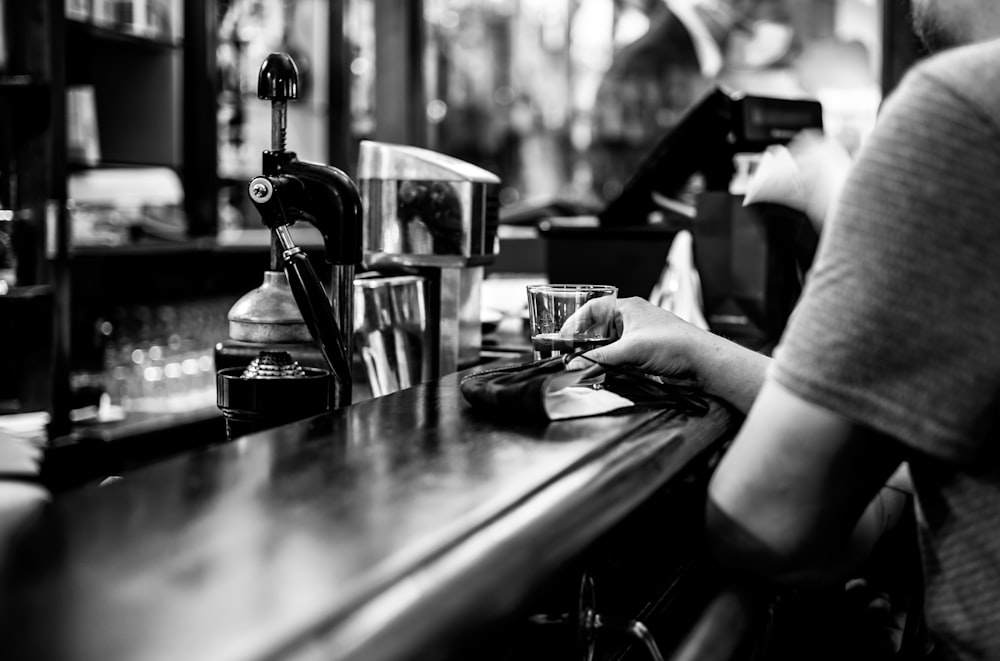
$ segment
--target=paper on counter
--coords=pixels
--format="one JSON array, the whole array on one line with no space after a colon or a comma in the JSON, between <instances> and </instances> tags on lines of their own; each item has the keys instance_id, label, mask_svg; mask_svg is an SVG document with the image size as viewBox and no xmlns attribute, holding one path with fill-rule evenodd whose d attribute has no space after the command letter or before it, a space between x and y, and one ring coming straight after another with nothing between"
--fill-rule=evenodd
<instances>
[{"instance_id":1,"label":"paper on counter","mask_svg":"<svg viewBox=\"0 0 1000 661\"><path fill-rule=\"evenodd\" d=\"M603 375L595 380L587 376L591 373L587 370L563 372L549 379L544 394L544 408L551 421L598 415L634 406L633 401L604 388L600 385L603 380Z\"/></svg>"}]
</instances>

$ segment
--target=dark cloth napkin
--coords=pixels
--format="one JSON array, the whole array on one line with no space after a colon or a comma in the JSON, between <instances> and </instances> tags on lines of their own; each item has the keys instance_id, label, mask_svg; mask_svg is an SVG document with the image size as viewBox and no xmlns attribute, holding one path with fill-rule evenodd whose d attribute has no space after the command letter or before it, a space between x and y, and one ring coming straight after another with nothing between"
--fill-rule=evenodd
<instances>
[{"instance_id":1,"label":"dark cloth napkin","mask_svg":"<svg viewBox=\"0 0 1000 661\"><path fill-rule=\"evenodd\" d=\"M565 369L566 362L576 356L561 356L483 370L466 375L460 383L461 393L472 407L485 413L527 421L552 421L547 401L563 388L573 388L597 390L604 389L628 400L612 410L607 410L606 406L597 408L591 413L584 412L559 418L605 414L636 407L673 409L679 413L700 417L709 411L708 398L689 382L656 380L637 370L595 363L595 368L570 372Z\"/></svg>"}]
</instances>

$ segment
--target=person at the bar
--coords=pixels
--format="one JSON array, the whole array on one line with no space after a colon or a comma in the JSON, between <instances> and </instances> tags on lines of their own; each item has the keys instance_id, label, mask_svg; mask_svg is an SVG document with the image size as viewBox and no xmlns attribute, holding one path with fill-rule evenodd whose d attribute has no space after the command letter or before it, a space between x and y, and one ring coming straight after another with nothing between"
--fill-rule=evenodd
<instances>
[{"instance_id":1,"label":"person at the bar","mask_svg":"<svg viewBox=\"0 0 1000 661\"><path fill-rule=\"evenodd\" d=\"M749 414L712 478L706 519L713 548L723 563L790 584L834 583L846 578L896 520L904 496L889 479L907 464L915 497L924 576L924 616L938 656L945 659L999 659L1000 655L1000 343L1000 182L1000 4L989 0L914 0L914 28L935 55L914 67L884 105L876 128L858 153L845 185L826 217L816 262L773 360L694 327L637 298L620 301L621 339L588 355L601 363L631 365L659 375L692 374L704 388ZM579 357L570 368L590 366Z\"/></svg>"},{"instance_id":2,"label":"person at the bar","mask_svg":"<svg viewBox=\"0 0 1000 661\"><path fill-rule=\"evenodd\" d=\"M594 103L593 134L588 156L600 197L608 200L619 194L626 181L647 154L651 142L676 125L687 110L718 82L728 82L732 72L727 71L727 51L733 42L739 40L742 60L762 60L768 64L780 59L791 44L791 31L782 0L642 0L632 3L650 16L651 24L647 33L620 49L599 83ZM770 26L781 26L783 38L778 40L769 32L763 39L748 26L765 23ZM775 16L785 17L785 21L774 21Z\"/></svg>"}]
</instances>

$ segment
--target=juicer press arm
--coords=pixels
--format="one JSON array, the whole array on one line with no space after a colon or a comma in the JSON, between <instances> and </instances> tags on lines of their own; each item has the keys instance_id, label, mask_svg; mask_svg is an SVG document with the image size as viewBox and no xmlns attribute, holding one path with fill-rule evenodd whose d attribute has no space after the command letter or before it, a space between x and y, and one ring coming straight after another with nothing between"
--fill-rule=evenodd
<instances>
[{"instance_id":1,"label":"juicer press arm","mask_svg":"<svg viewBox=\"0 0 1000 661\"><path fill-rule=\"evenodd\" d=\"M352 380L347 351L342 340L343 336L327 298L326 293L305 252L295 244L288 230L291 221L286 214L286 207L278 191L288 187L294 188L300 184L295 178L259 176L250 181L249 188L250 196L268 226L281 245L284 270L297 305L308 328L336 379L349 390Z\"/></svg>"},{"instance_id":2,"label":"juicer press arm","mask_svg":"<svg viewBox=\"0 0 1000 661\"><path fill-rule=\"evenodd\" d=\"M274 186L278 200L273 210L267 210L259 204L254 196L254 187L258 177L251 181L250 195L261 214L264 225L273 230L280 225L287 226L303 220L315 227L322 236L326 263L337 265L356 265L362 262L362 206L360 193L354 182L343 172L335 167L298 160L294 151L264 151L263 156L263 174Z\"/></svg>"},{"instance_id":3,"label":"juicer press arm","mask_svg":"<svg viewBox=\"0 0 1000 661\"><path fill-rule=\"evenodd\" d=\"M351 402L351 345L353 330L353 278L355 266L362 261L362 204L358 188L347 175L335 167L299 160L294 152L286 150L287 101L298 97L298 69L288 53L270 53L262 62L258 76L258 98L271 101L271 149L262 153L262 174L249 182L249 196L260 213L263 222L271 231L271 270L284 270L296 304L313 338L319 346L326 363L342 386L337 396L340 405ZM319 231L323 238L326 262L332 265L331 295L329 299L306 254L294 242L288 228L300 219L308 222Z\"/></svg>"}]
</instances>

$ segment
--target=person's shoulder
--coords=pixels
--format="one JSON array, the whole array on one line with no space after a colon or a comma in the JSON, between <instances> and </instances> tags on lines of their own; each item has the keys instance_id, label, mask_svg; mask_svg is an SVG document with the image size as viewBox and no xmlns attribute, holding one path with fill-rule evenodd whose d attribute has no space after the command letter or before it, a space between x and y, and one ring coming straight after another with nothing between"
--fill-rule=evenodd
<instances>
[{"instance_id":1,"label":"person's shoulder","mask_svg":"<svg viewBox=\"0 0 1000 661\"><path fill-rule=\"evenodd\" d=\"M926 58L916 65L911 73L913 77L930 78L957 91L993 91L1000 96L1000 67L995 66L1000 57L1000 38L953 48Z\"/></svg>"},{"instance_id":2,"label":"person's shoulder","mask_svg":"<svg viewBox=\"0 0 1000 661\"><path fill-rule=\"evenodd\" d=\"M941 71L972 70L976 68L995 63L996 58L1000 52L1000 38L954 47L940 52L925 58L916 65L917 68L922 68L928 71Z\"/></svg>"},{"instance_id":3,"label":"person's shoulder","mask_svg":"<svg viewBox=\"0 0 1000 661\"><path fill-rule=\"evenodd\" d=\"M1000 57L1000 39L953 48L931 56L915 64L908 72L889 101L892 107L926 108L944 103L953 107L964 107L972 116L996 118L1000 115L1000 67L995 66Z\"/></svg>"}]
</instances>

